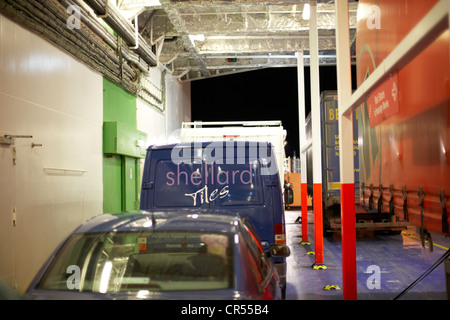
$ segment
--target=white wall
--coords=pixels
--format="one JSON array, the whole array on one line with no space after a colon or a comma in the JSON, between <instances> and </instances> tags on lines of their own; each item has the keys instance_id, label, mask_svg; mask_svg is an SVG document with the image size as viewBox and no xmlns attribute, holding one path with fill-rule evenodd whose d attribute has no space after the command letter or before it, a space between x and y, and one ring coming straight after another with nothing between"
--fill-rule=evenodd
<instances>
[{"instance_id":1,"label":"white wall","mask_svg":"<svg viewBox=\"0 0 450 320\"><path fill-rule=\"evenodd\" d=\"M137 129L147 133L148 137L146 142L146 146L157 144L164 144L166 141L166 136L165 129L166 131L165 120L165 111L161 111L151 105L138 97L137 102ZM148 80L153 84L159 89L162 90L161 80L162 74L161 70L158 68L150 69ZM162 104L158 106L162 109L163 105Z\"/></svg>"},{"instance_id":2,"label":"white wall","mask_svg":"<svg viewBox=\"0 0 450 320\"><path fill-rule=\"evenodd\" d=\"M137 129L146 132L148 136L147 145L155 145L175 142L172 138L178 133L183 121L190 121L191 117L191 97L190 82L182 82L168 74L165 78L166 99L165 100L165 110L161 111L141 99L137 98ZM157 68L151 70L150 78L154 84L160 83L161 71Z\"/></svg>"},{"instance_id":3,"label":"white wall","mask_svg":"<svg viewBox=\"0 0 450 320\"><path fill-rule=\"evenodd\" d=\"M87 219L102 212L102 123L103 119L102 76L88 68L35 34L31 33L0 14L0 137L4 135L32 135L34 138L16 138L14 146L0 145L0 277L17 286L19 292L23 292L44 261L69 232ZM74 171L45 171L45 168L69 169ZM16 227L12 224L13 209L16 208ZM31 148L32 141L43 146ZM16 153L17 163L13 164L14 148Z\"/></svg>"},{"instance_id":4,"label":"white wall","mask_svg":"<svg viewBox=\"0 0 450 320\"><path fill-rule=\"evenodd\" d=\"M191 93L190 82L180 82L179 80L169 76L166 79L166 87L167 91L173 94L168 95L166 101L167 106L166 129L167 138L169 143L177 142L179 141L171 141L172 139L176 139L176 134L181 127L181 123L184 121L191 121Z\"/></svg>"},{"instance_id":5,"label":"white wall","mask_svg":"<svg viewBox=\"0 0 450 320\"><path fill-rule=\"evenodd\" d=\"M102 145L103 97L102 76L43 39L21 27L0 14L0 137L7 135L30 135L34 138L17 138L13 146L0 144L0 276L23 293L39 268L60 242L75 228L89 218L102 213L103 192L102 179ZM170 143L170 137L180 128L182 121L191 121L190 82L183 83L169 75L165 75L166 103L164 112L157 110L142 100L137 98L137 129L148 133L147 145ZM156 68L150 71L152 83L161 84L162 71ZM31 148L32 142L43 146ZM52 170L48 168L66 169L75 171ZM13 226L13 210L17 219ZM16 164L12 164L15 152Z\"/></svg>"},{"instance_id":6,"label":"white wall","mask_svg":"<svg viewBox=\"0 0 450 320\"><path fill-rule=\"evenodd\" d=\"M165 103L165 110L161 111L139 98L137 100L137 129L147 133L147 139L146 146L155 145L159 145L179 142L179 130L183 121L191 121L191 91L190 82L181 82L167 73L165 79L166 96ZM156 85L161 83L162 72L159 68L155 68L150 71L149 79ZM140 159L140 172L142 177L145 159Z\"/></svg>"}]
</instances>

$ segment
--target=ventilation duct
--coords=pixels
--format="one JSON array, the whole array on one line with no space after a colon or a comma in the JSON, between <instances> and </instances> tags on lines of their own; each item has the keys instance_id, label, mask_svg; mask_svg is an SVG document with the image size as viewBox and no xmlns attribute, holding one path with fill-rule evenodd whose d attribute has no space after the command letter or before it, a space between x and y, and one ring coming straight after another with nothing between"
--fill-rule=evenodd
<instances>
[{"instance_id":1,"label":"ventilation duct","mask_svg":"<svg viewBox=\"0 0 450 320\"><path fill-rule=\"evenodd\" d=\"M102 1L104 0L85 0L84 2L88 4L96 13L97 15L101 16L108 25L119 34L122 39L127 43L129 47L136 47L135 52L150 66L157 66L157 61L156 56L142 36L138 35L136 41L136 32L134 27L129 22L124 19L114 6L109 3L110 0Z\"/></svg>"}]
</instances>

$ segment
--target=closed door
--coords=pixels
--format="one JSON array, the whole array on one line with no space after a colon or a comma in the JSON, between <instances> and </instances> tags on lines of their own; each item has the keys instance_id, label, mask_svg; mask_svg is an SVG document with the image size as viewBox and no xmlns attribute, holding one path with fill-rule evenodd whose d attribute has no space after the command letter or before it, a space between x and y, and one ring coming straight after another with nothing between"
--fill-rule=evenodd
<instances>
[{"instance_id":1,"label":"closed door","mask_svg":"<svg viewBox=\"0 0 450 320\"><path fill-rule=\"evenodd\" d=\"M14 272L13 229L13 217L15 209L15 198L14 200L16 184L16 169L13 163L14 154L16 150L14 145L0 144L0 277L12 286L16 282Z\"/></svg>"},{"instance_id":2,"label":"closed door","mask_svg":"<svg viewBox=\"0 0 450 320\"><path fill-rule=\"evenodd\" d=\"M103 184L104 200L103 209L105 213L112 213L124 211L133 211L139 209L140 177L140 168L139 159L136 158L118 155L109 155L104 157L103 166Z\"/></svg>"},{"instance_id":3,"label":"closed door","mask_svg":"<svg viewBox=\"0 0 450 320\"><path fill-rule=\"evenodd\" d=\"M123 166L122 187L122 191L123 201L122 203L124 211L133 211L139 209L139 199L140 181L139 177L140 177L139 171L140 167L139 163L139 159L124 156L122 162Z\"/></svg>"}]
</instances>

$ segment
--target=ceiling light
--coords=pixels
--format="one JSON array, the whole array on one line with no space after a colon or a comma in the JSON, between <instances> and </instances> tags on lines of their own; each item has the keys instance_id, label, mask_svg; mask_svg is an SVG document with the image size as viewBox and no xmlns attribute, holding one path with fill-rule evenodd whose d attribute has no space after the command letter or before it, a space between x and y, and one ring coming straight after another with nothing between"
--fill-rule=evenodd
<instances>
[{"instance_id":1,"label":"ceiling light","mask_svg":"<svg viewBox=\"0 0 450 320\"><path fill-rule=\"evenodd\" d=\"M309 3L305 3L303 9L302 14L302 18L305 20L309 20L310 18L310 5Z\"/></svg>"},{"instance_id":2,"label":"ceiling light","mask_svg":"<svg viewBox=\"0 0 450 320\"><path fill-rule=\"evenodd\" d=\"M202 34L197 34L195 35L190 35L188 36L192 44L195 45L194 42L195 41L203 41L205 40L205 36Z\"/></svg>"}]
</instances>

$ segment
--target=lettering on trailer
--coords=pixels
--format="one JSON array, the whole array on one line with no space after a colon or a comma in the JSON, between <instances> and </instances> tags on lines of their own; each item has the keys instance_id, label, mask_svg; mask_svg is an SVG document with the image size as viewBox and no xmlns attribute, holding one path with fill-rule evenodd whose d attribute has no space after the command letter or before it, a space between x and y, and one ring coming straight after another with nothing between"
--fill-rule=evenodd
<instances>
[{"instance_id":1,"label":"lettering on trailer","mask_svg":"<svg viewBox=\"0 0 450 320\"><path fill-rule=\"evenodd\" d=\"M217 183L221 185L241 183L242 184L253 184L252 175L252 164L248 164L248 170L222 170L219 168L215 174L214 169L214 165L210 164L210 170L208 170L208 164L204 163L205 171L204 177L200 171L193 171L189 176L189 173L180 169L180 164L177 164L177 172L168 171L166 175L167 180L166 183L167 186L182 185L182 184L186 185L190 182L192 184L197 186L209 183L213 184Z\"/></svg>"},{"instance_id":2,"label":"lettering on trailer","mask_svg":"<svg viewBox=\"0 0 450 320\"><path fill-rule=\"evenodd\" d=\"M200 171L193 171L189 176L189 173L180 169L180 164L177 164L177 168L176 172L171 171L167 172L166 177L167 178L166 185L170 187L173 186L188 185L190 183L195 186L204 185L202 188L192 193L187 193L183 195L187 197L192 197L194 206L197 205L198 200L200 204L209 203L217 199L226 197L229 193L229 184L233 185L237 183L244 185L253 184L253 171L252 164L248 164L248 170L222 170L218 167L217 173L214 172L214 164L211 164L208 170L208 164L204 163L204 177ZM208 182L212 185L218 184L224 187L215 189L208 193Z\"/></svg>"},{"instance_id":3,"label":"lettering on trailer","mask_svg":"<svg viewBox=\"0 0 450 320\"><path fill-rule=\"evenodd\" d=\"M204 187L197 191L193 193L185 194L185 196L189 196L193 198L193 205L196 206L197 202L197 195L199 195L200 204L212 202L218 198L223 198L227 196L229 192L228 188L230 187L228 185L223 188L222 188L219 193L219 189L214 189L209 195L208 191L208 187L205 185Z\"/></svg>"},{"instance_id":4,"label":"lettering on trailer","mask_svg":"<svg viewBox=\"0 0 450 320\"><path fill-rule=\"evenodd\" d=\"M391 78L386 81L375 90L372 92L367 101L369 119L371 128L373 128L393 115L399 112L398 82L398 76L396 72Z\"/></svg>"}]
</instances>

